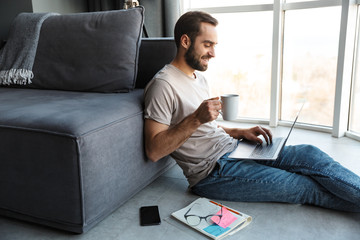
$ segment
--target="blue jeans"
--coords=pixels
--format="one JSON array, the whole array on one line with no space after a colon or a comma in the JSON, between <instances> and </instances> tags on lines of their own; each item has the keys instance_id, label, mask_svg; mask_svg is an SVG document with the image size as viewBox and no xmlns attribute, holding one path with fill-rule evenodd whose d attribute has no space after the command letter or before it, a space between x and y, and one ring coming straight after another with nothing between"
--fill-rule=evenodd
<instances>
[{"instance_id":1,"label":"blue jeans","mask_svg":"<svg viewBox=\"0 0 360 240\"><path fill-rule=\"evenodd\" d=\"M342 166L321 150L311 145L297 145L295 146L286 146L279 157L276 161L265 161L239 160L228 158L229 154L225 154L222 158L217 161L217 165L210 175L192 187L192 191L201 196L213 199L228 201L259 202L281 202L301 204L308 204L333 209L351 212L360 212L360 177Z\"/></svg>"}]
</instances>

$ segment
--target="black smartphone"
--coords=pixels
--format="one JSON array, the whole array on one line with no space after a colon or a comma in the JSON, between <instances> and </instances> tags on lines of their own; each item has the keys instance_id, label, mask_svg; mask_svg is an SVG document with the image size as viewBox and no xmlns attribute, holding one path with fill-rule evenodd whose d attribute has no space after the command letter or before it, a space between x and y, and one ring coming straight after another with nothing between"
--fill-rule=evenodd
<instances>
[{"instance_id":1,"label":"black smartphone","mask_svg":"<svg viewBox=\"0 0 360 240\"><path fill-rule=\"evenodd\" d=\"M158 206L144 206L140 208L140 222L141 226L159 225L161 222Z\"/></svg>"}]
</instances>

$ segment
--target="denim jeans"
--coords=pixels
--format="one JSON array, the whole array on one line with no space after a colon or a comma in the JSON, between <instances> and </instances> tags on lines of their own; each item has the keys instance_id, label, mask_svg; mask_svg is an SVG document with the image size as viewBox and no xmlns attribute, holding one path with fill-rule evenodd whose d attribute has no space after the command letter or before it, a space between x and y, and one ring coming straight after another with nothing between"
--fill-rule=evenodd
<instances>
[{"instance_id":1,"label":"denim jeans","mask_svg":"<svg viewBox=\"0 0 360 240\"><path fill-rule=\"evenodd\" d=\"M321 150L311 145L297 145L295 146L286 146L279 157L276 161L267 161L239 160L228 158L229 153L225 155L217 161L217 165L213 171L204 179L192 187L192 191L201 196L213 199L228 201L259 202L281 202L301 204L308 204L333 209L351 212L360 212L360 177L342 166Z\"/></svg>"}]
</instances>

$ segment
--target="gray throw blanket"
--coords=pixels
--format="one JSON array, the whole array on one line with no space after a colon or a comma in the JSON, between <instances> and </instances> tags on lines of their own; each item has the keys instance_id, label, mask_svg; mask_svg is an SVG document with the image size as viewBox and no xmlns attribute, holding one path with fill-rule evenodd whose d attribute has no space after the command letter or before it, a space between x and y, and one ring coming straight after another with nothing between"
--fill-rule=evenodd
<instances>
[{"instance_id":1,"label":"gray throw blanket","mask_svg":"<svg viewBox=\"0 0 360 240\"><path fill-rule=\"evenodd\" d=\"M20 13L15 19L12 26L7 43L0 51L0 85L21 84L19 85L30 84L33 77L32 67L33 67L41 27L43 22L46 18L56 14L54 13Z\"/></svg>"}]
</instances>

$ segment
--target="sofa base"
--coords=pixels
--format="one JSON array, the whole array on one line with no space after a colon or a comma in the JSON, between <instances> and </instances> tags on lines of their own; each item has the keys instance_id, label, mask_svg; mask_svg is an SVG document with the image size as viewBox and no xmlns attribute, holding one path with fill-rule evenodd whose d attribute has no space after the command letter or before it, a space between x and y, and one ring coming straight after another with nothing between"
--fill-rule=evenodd
<instances>
[{"instance_id":1,"label":"sofa base","mask_svg":"<svg viewBox=\"0 0 360 240\"><path fill-rule=\"evenodd\" d=\"M57 229L79 234L85 233L94 227L108 216L118 208L130 199L144 188L147 186L141 186L133 191L134 192L121 202L118 203L119 205L113 209L109 209L109 212L105 213L97 218L96 220L91 223L89 223L85 226L78 224L79 225L74 224L64 223L38 217L24 213L14 211L5 209L0 207L0 215L2 216L11 218L19 220L33 223ZM172 167L176 163L173 161L164 159L164 161L170 162L162 169L150 179L148 181L149 184L161 175Z\"/></svg>"}]
</instances>

